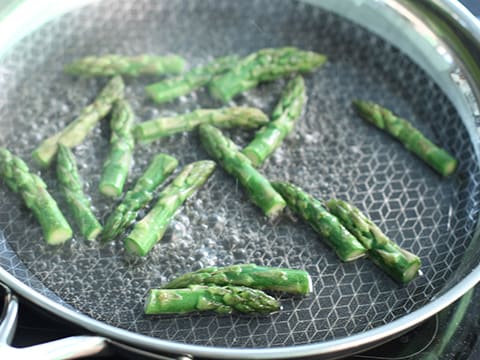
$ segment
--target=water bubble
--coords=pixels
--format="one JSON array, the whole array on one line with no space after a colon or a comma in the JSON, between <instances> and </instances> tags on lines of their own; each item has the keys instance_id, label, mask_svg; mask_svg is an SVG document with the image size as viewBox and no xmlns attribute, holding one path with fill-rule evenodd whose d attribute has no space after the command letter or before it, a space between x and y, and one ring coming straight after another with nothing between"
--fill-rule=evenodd
<instances>
[{"instance_id":1,"label":"water bubble","mask_svg":"<svg viewBox=\"0 0 480 360\"><path fill-rule=\"evenodd\" d=\"M183 223L176 221L172 221L169 231L170 231L170 237L172 241L178 241L183 238L185 237L187 231L185 226Z\"/></svg>"}]
</instances>

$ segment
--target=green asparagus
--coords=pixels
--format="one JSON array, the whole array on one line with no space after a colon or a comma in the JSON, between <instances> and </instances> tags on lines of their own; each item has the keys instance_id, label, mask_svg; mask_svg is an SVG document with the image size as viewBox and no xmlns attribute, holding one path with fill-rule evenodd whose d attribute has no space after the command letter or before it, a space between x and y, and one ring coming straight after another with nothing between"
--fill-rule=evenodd
<instances>
[{"instance_id":1,"label":"green asparagus","mask_svg":"<svg viewBox=\"0 0 480 360\"><path fill-rule=\"evenodd\" d=\"M225 56L217 59L203 66L199 66L177 77L167 79L150 85L145 88L148 96L158 103L162 103L170 101L176 98L189 93L209 83L215 75L222 73L230 69L236 64L238 57L234 56Z\"/></svg>"},{"instance_id":2,"label":"green asparagus","mask_svg":"<svg viewBox=\"0 0 480 360\"><path fill-rule=\"evenodd\" d=\"M336 199L332 199L327 202L327 206L330 212L336 216L340 221L368 250L368 254L374 262L396 280L403 283L409 282L416 276L421 265L421 261L419 257L401 248L391 240L368 218L357 208L344 201Z\"/></svg>"},{"instance_id":3,"label":"green asparagus","mask_svg":"<svg viewBox=\"0 0 480 360\"><path fill-rule=\"evenodd\" d=\"M91 240L95 239L102 229L102 227L91 210L91 206L90 202L83 193L81 181L78 171L76 161L73 154L68 147L60 144L57 153L57 178L59 185L75 221L79 228L81 233L87 240Z\"/></svg>"},{"instance_id":4,"label":"green asparagus","mask_svg":"<svg viewBox=\"0 0 480 360\"><path fill-rule=\"evenodd\" d=\"M170 222L177 210L184 202L189 197L205 183L215 168L215 162L206 160L192 163L186 166L183 170L159 195L159 199L156 204L142 220L136 223L133 230L125 240L125 246L128 251L136 255L145 256L163 236Z\"/></svg>"},{"instance_id":5,"label":"green asparagus","mask_svg":"<svg viewBox=\"0 0 480 360\"><path fill-rule=\"evenodd\" d=\"M267 81L271 81L294 72L308 72L322 65L326 60L326 56L313 52L305 51L292 47L282 47L284 48L263 49L256 52L237 62L235 66L226 73L213 79L209 86L210 93L217 99L227 102L238 94L256 86L261 82Z\"/></svg>"},{"instance_id":6,"label":"green asparagus","mask_svg":"<svg viewBox=\"0 0 480 360\"><path fill-rule=\"evenodd\" d=\"M178 74L183 71L186 63L184 59L178 55L156 56L148 55L130 56L132 57L110 54L102 56L88 56L75 61L65 67L65 72L69 74L87 77L98 76L107 76L126 75L130 76L149 75Z\"/></svg>"},{"instance_id":7,"label":"green asparagus","mask_svg":"<svg viewBox=\"0 0 480 360\"><path fill-rule=\"evenodd\" d=\"M234 127L256 128L268 122L268 118L260 109L245 107L230 107L232 108L212 109L199 109L192 112L174 117L167 117L159 118L141 123L136 126L134 132L136 139L142 141L150 141L179 132L192 130L197 126L201 124L211 124L216 126L225 128Z\"/></svg>"},{"instance_id":8,"label":"green asparagus","mask_svg":"<svg viewBox=\"0 0 480 360\"><path fill-rule=\"evenodd\" d=\"M160 314L183 313L203 311L213 311L223 314L228 314L234 311L245 313L268 313L280 310L280 303L272 297L259 290L251 289L246 287L224 286L226 287L193 285L185 289L151 289L147 296L144 310L146 314Z\"/></svg>"},{"instance_id":9,"label":"green asparagus","mask_svg":"<svg viewBox=\"0 0 480 360\"><path fill-rule=\"evenodd\" d=\"M354 260L365 255L367 250L339 221L338 219L327 211L318 200L305 192L300 188L288 182L272 182L273 187L284 197L290 209L296 213L312 227L317 232L321 235L326 242L336 253L341 260L346 262Z\"/></svg>"},{"instance_id":10,"label":"green asparagus","mask_svg":"<svg viewBox=\"0 0 480 360\"><path fill-rule=\"evenodd\" d=\"M60 143L70 148L82 143L84 139L97 123L109 113L114 102L123 97L124 89L124 85L123 80L119 77L113 77L107 84L93 103L83 109L79 116L65 128L58 133L43 141L39 147L34 151L32 155L39 165L44 166L48 166L51 162L56 153Z\"/></svg>"},{"instance_id":11,"label":"green asparagus","mask_svg":"<svg viewBox=\"0 0 480 360\"><path fill-rule=\"evenodd\" d=\"M251 164L249 159L239 151L234 143L223 135L221 131L210 125L200 125L199 132L202 144L206 151L223 166L226 172L236 177L247 191L252 201L263 210L264 214L271 218L275 217L283 210L286 205L284 199L273 189L268 180L255 169Z\"/></svg>"},{"instance_id":12,"label":"green asparagus","mask_svg":"<svg viewBox=\"0 0 480 360\"><path fill-rule=\"evenodd\" d=\"M306 97L304 80L300 75L289 82L281 97L280 101L275 108L271 117L271 121L257 132L253 141L242 150L242 153L248 157L251 161L253 166L257 167L261 166L268 156L277 148L278 148L283 140L293 129L297 120L300 116L306 101Z\"/></svg>"},{"instance_id":13,"label":"green asparagus","mask_svg":"<svg viewBox=\"0 0 480 360\"><path fill-rule=\"evenodd\" d=\"M389 110L374 103L360 100L355 100L353 103L361 117L375 125L377 127L385 131L398 140L410 151L414 153L440 174L444 176L451 175L455 170L457 166L457 160L444 150L438 147L425 137L419 130L415 128L406 120L395 115Z\"/></svg>"},{"instance_id":14,"label":"green asparagus","mask_svg":"<svg viewBox=\"0 0 480 360\"><path fill-rule=\"evenodd\" d=\"M132 132L134 119L134 115L131 107L127 101L120 99L115 102L112 111L110 126L111 130L110 151L104 164L99 186L100 192L106 196L117 197L121 194L132 162L133 154L134 140Z\"/></svg>"},{"instance_id":15,"label":"green asparagus","mask_svg":"<svg viewBox=\"0 0 480 360\"><path fill-rule=\"evenodd\" d=\"M294 269L266 267L253 264L243 264L224 267L210 267L199 270L195 272L184 274L162 287L174 289L185 288L191 285L208 285L212 284L222 286L228 285L243 286L264 290L278 291L304 295L310 293L312 289L312 282L310 276L306 271Z\"/></svg>"},{"instance_id":16,"label":"green asparagus","mask_svg":"<svg viewBox=\"0 0 480 360\"><path fill-rule=\"evenodd\" d=\"M43 180L38 176L30 172L24 161L18 157L13 155L6 148L0 148L0 175L11 190L21 195L27 207L31 209L41 226L46 242L51 245L55 245L63 243L72 237L72 230L57 205L55 201L47 191L47 187Z\"/></svg>"},{"instance_id":17,"label":"green asparagus","mask_svg":"<svg viewBox=\"0 0 480 360\"><path fill-rule=\"evenodd\" d=\"M178 164L177 159L165 154L158 154L153 159L144 173L137 181L134 187L127 192L123 200L108 217L101 236L102 241L111 241L122 233L123 230L133 223L137 216L139 210L147 205L153 199L153 193L162 182L174 171Z\"/></svg>"}]
</instances>

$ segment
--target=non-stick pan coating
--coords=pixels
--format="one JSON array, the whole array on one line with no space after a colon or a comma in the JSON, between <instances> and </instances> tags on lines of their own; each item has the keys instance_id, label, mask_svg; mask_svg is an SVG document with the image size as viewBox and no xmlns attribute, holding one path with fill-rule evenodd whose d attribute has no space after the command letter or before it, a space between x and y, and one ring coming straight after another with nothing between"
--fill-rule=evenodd
<instances>
[{"instance_id":1,"label":"non-stick pan coating","mask_svg":"<svg viewBox=\"0 0 480 360\"><path fill-rule=\"evenodd\" d=\"M62 74L62 67L73 59L92 54L179 53L193 66L225 54L245 55L261 48L291 45L324 53L330 58L323 68L306 77L308 106L295 131L262 169L269 179L291 180L323 200L333 196L348 199L367 213L391 238L423 259L422 275L407 286L398 285L366 258L348 264L342 263L309 227L287 215L271 223L248 200L238 183L219 168L206 186L193 197L176 217L163 241L143 260L126 256L120 242L105 247L78 237L62 247L49 247L44 243L39 226L17 195L0 185L0 265L42 293L110 325L159 338L200 345L255 348L304 344L340 338L385 324L425 305L439 292L448 289L477 223L480 195L478 162L469 136L452 105L426 74L395 48L356 25L314 7L290 0L229 1L225 0L119 1L108 0L76 11L47 24L17 45L0 63L0 99L5 100L0 111L0 143L31 162L29 154L41 140L59 130L93 99L106 80L97 79L81 80ZM185 272L207 266L249 262L264 265L304 268L313 276L314 292L308 298L281 297L283 310L271 316L251 316L203 314L155 317L143 315L143 299L147 290ZM442 178L392 139L355 116L349 101L358 97L380 102L406 118L436 142L452 152L460 161L459 170L451 178ZM108 121L104 121L85 142L74 150L98 217L104 219L116 202L101 196L97 190L101 166L108 147ZM172 103L156 106L147 99L142 88L154 78L127 79L127 99L132 102L138 121L204 107L220 107L202 90ZM134 167L128 181L131 186L155 153L165 152L177 157L182 165L209 157L201 148L195 133L176 135L147 146L136 146ZM269 114L285 84L283 80L263 85L234 100L232 104L258 106ZM41 172L55 197L60 200L52 170ZM239 145L244 145L253 134L234 130L229 133Z\"/></svg>"}]
</instances>

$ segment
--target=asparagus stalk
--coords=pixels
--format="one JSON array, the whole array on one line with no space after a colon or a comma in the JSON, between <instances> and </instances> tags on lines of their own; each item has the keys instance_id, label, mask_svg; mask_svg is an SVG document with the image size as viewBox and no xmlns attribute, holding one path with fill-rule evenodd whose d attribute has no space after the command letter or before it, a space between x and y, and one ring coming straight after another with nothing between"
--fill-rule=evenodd
<instances>
[{"instance_id":1,"label":"asparagus stalk","mask_svg":"<svg viewBox=\"0 0 480 360\"><path fill-rule=\"evenodd\" d=\"M123 97L124 89L123 80L119 77L113 77L107 84L92 104L84 108L78 117L60 132L43 141L39 147L34 151L32 155L39 165L44 166L48 166L51 162L56 153L60 143L70 148L82 143L85 138L95 125L110 112L113 102Z\"/></svg>"},{"instance_id":2,"label":"asparagus stalk","mask_svg":"<svg viewBox=\"0 0 480 360\"><path fill-rule=\"evenodd\" d=\"M228 286L224 287L212 286L203 286L195 285L185 289L151 289L147 296L144 310L146 314L159 314L184 313L202 311L214 311L222 314L226 314L236 311L244 313L268 313L280 310L280 303L272 297L259 290L251 289L246 287Z\"/></svg>"},{"instance_id":3,"label":"asparagus stalk","mask_svg":"<svg viewBox=\"0 0 480 360\"><path fill-rule=\"evenodd\" d=\"M242 264L223 267L210 267L198 270L198 271L185 274L175 279L162 287L173 289L185 288L191 285L216 285L223 286L227 285L242 286L263 290L278 291L306 295L312 291L312 282L310 276L306 271L294 269L266 267L253 264Z\"/></svg>"},{"instance_id":4,"label":"asparagus stalk","mask_svg":"<svg viewBox=\"0 0 480 360\"><path fill-rule=\"evenodd\" d=\"M345 262L354 260L365 255L366 249L339 221L338 219L327 211L318 200L305 192L300 188L288 182L272 182L273 187L284 197L290 209L296 213L305 221L317 232L322 236L325 241L335 252L340 259Z\"/></svg>"},{"instance_id":5,"label":"asparagus stalk","mask_svg":"<svg viewBox=\"0 0 480 360\"><path fill-rule=\"evenodd\" d=\"M421 265L420 258L406 250L401 248L391 240L368 218L357 208L347 202L337 199L332 199L327 202L327 206L330 212L336 216L340 221L368 250L368 254L374 262L396 280L403 283L409 282L416 276Z\"/></svg>"},{"instance_id":6,"label":"asparagus stalk","mask_svg":"<svg viewBox=\"0 0 480 360\"><path fill-rule=\"evenodd\" d=\"M101 236L103 241L110 241L117 237L121 232L134 222L140 209L146 206L153 199L153 193L162 182L174 171L178 164L177 159L165 154L158 154L153 159L144 173L137 181L134 187L127 192L123 200L108 217Z\"/></svg>"},{"instance_id":7,"label":"asparagus stalk","mask_svg":"<svg viewBox=\"0 0 480 360\"><path fill-rule=\"evenodd\" d=\"M179 132L192 130L197 126L201 124L211 124L219 127L228 128L238 126L248 128L255 128L268 122L268 117L259 109L247 107L229 107L231 108L213 109L199 109L192 112L174 117L167 117L159 118L141 123L136 126L134 132L136 139L142 141L150 141Z\"/></svg>"},{"instance_id":8,"label":"asparagus stalk","mask_svg":"<svg viewBox=\"0 0 480 360\"><path fill-rule=\"evenodd\" d=\"M184 59L178 55L156 56L148 55L130 56L125 56L109 54L102 56L88 56L75 61L64 68L65 72L69 74L87 77L100 76L107 76L126 75L130 76L149 75L178 74L183 71L186 63Z\"/></svg>"},{"instance_id":9,"label":"asparagus stalk","mask_svg":"<svg viewBox=\"0 0 480 360\"><path fill-rule=\"evenodd\" d=\"M217 59L203 66L199 66L177 77L167 79L147 86L145 89L148 96L158 103L162 103L170 101L176 98L189 93L209 83L215 75L225 72L234 66L238 59L236 56L225 56Z\"/></svg>"},{"instance_id":10,"label":"asparagus stalk","mask_svg":"<svg viewBox=\"0 0 480 360\"><path fill-rule=\"evenodd\" d=\"M33 213L39 222L41 226L46 242L51 245L55 245L63 243L72 237L72 230L58 207L56 202L47 191L47 187L43 180L38 176L30 172L24 161L18 157L13 155L6 148L0 148L0 175L11 190L21 195L26 205Z\"/></svg>"},{"instance_id":11,"label":"asparagus stalk","mask_svg":"<svg viewBox=\"0 0 480 360\"><path fill-rule=\"evenodd\" d=\"M128 251L136 255L145 256L163 236L170 222L178 208L183 204L186 199L202 186L209 177L215 168L215 162L206 160L195 162L188 165L182 171L159 195L159 199L156 204L146 216L140 221L136 223L133 230L125 240L125 246Z\"/></svg>"},{"instance_id":12,"label":"asparagus stalk","mask_svg":"<svg viewBox=\"0 0 480 360\"><path fill-rule=\"evenodd\" d=\"M457 160L444 150L438 147L423 135L419 130L415 128L406 120L395 115L389 110L374 103L360 100L355 100L353 103L361 117L373 124L377 127L385 131L398 140L410 151L415 154L440 174L444 176L451 175L455 170L457 166Z\"/></svg>"},{"instance_id":13,"label":"asparagus stalk","mask_svg":"<svg viewBox=\"0 0 480 360\"><path fill-rule=\"evenodd\" d=\"M100 192L106 196L117 197L121 194L132 162L133 154L134 140L132 132L134 119L134 115L131 107L127 101L120 99L115 102L113 107L110 125L111 130L110 151L104 164L99 186Z\"/></svg>"},{"instance_id":14,"label":"asparagus stalk","mask_svg":"<svg viewBox=\"0 0 480 360\"><path fill-rule=\"evenodd\" d=\"M297 120L300 116L306 101L306 97L304 80L301 76L297 76L288 83L281 97L280 101L275 108L271 117L271 121L257 132L254 139L241 152L250 159L253 166L257 167L261 166L269 155L278 148L283 140L293 129Z\"/></svg>"},{"instance_id":15,"label":"asparagus stalk","mask_svg":"<svg viewBox=\"0 0 480 360\"><path fill-rule=\"evenodd\" d=\"M83 193L81 180L78 171L76 161L73 154L68 147L60 144L58 149L57 158L57 178L62 192L75 221L79 227L81 233L87 240L91 240L95 239L102 229L102 227L91 210L91 206L90 202Z\"/></svg>"},{"instance_id":16,"label":"asparagus stalk","mask_svg":"<svg viewBox=\"0 0 480 360\"><path fill-rule=\"evenodd\" d=\"M267 81L271 81L294 72L308 72L322 65L326 60L326 56L316 53L302 50L292 47L285 47L281 48L269 48L260 50L237 62L235 66L226 73L213 79L209 86L210 93L217 99L227 102L238 94L256 86L261 82Z\"/></svg>"},{"instance_id":17,"label":"asparagus stalk","mask_svg":"<svg viewBox=\"0 0 480 360\"><path fill-rule=\"evenodd\" d=\"M221 164L225 171L238 179L245 189L254 203L262 209L265 215L272 218L277 216L283 209L286 205L284 199L273 189L268 180L255 169L251 164L249 159L239 151L234 143L223 135L221 131L210 125L200 125L199 132L202 144L206 151L216 160Z\"/></svg>"}]
</instances>

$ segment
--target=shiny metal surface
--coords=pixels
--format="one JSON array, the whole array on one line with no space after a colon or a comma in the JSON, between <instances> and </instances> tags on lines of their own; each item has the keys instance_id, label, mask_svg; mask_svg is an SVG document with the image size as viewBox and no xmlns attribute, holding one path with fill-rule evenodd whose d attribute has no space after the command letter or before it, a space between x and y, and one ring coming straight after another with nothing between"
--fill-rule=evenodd
<instances>
[{"instance_id":1,"label":"shiny metal surface","mask_svg":"<svg viewBox=\"0 0 480 360\"><path fill-rule=\"evenodd\" d=\"M462 120L473 143L473 148L478 158L478 131L479 125L477 100L479 84L475 75L475 65L471 62L463 63L462 52L457 39L452 39L448 34L439 32L439 28L432 25L437 16L429 15L428 10L415 7L414 2L400 1L358 1L342 2L324 1L315 3L331 11L336 12L368 28L396 45L407 54L433 78L454 105ZM74 311L56 298L54 294L40 295L31 289L40 286L34 278L28 287L17 280L4 270L0 270L0 280L6 283L19 293L30 298L36 303L78 323L89 329L106 335L121 341L156 351L175 353L189 353L199 356L222 358L243 358L249 356L260 358L272 358L301 357L322 354L326 357L357 350L383 340L405 330L442 309L452 302L479 281L480 273L478 266L478 236L474 235L470 244L467 255L452 276L442 284L445 290L419 308L388 323L360 333L355 333L348 337L328 339L318 342L287 347L269 348L234 349L177 343L140 335L110 326ZM458 21L471 35L478 31L478 24L453 3L436 1L431 3L431 9L438 11L442 9L454 10ZM4 48L9 47L19 39L7 35L2 39ZM28 18L27 8L19 7L12 15ZM11 30L8 34L17 34L13 31L14 23L10 23L8 28L0 24L0 34L6 34L5 29ZM46 19L59 14L63 11L62 6L55 6L55 14L46 12ZM35 30L40 21L30 28L21 30L26 32ZM473 52L480 50L473 47Z\"/></svg>"},{"instance_id":2,"label":"shiny metal surface","mask_svg":"<svg viewBox=\"0 0 480 360\"><path fill-rule=\"evenodd\" d=\"M74 336L30 347L16 348L11 346L17 322L19 305L16 296L12 294L9 289L0 284L4 289L5 294L3 314L0 318L0 358L5 359L29 359L34 358L40 360L72 359L84 357L100 353L107 345L105 338L92 336Z\"/></svg>"}]
</instances>

